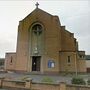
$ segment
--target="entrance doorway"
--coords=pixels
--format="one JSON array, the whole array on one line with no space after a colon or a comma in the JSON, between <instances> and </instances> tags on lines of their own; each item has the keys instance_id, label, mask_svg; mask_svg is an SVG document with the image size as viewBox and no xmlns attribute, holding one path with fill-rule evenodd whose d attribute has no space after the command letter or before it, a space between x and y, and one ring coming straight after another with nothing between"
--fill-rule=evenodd
<instances>
[{"instance_id":1,"label":"entrance doorway","mask_svg":"<svg viewBox=\"0 0 90 90\"><path fill-rule=\"evenodd\" d=\"M32 59L32 71L40 71L40 66L41 56L33 56Z\"/></svg>"}]
</instances>

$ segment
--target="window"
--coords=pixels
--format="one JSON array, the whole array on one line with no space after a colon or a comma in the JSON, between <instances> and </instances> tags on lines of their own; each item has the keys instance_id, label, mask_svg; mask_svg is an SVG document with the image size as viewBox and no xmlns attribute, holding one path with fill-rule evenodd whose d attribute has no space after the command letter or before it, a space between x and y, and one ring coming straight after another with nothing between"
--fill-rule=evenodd
<instances>
[{"instance_id":1,"label":"window","mask_svg":"<svg viewBox=\"0 0 90 90\"><path fill-rule=\"evenodd\" d=\"M85 57L82 55L78 56L83 59Z\"/></svg>"},{"instance_id":2,"label":"window","mask_svg":"<svg viewBox=\"0 0 90 90\"><path fill-rule=\"evenodd\" d=\"M68 63L71 63L71 58L72 57L68 56Z\"/></svg>"},{"instance_id":3,"label":"window","mask_svg":"<svg viewBox=\"0 0 90 90\"><path fill-rule=\"evenodd\" d=\"M82 55L80 55L80 58L82 58Z\"/></svg>"},{"instance_id":4,"label":"window","mask_svg":"<svg viewBox=\"0 0 90 90\"><path fill-rule=\"evenodd\" d=\"M43 42L43 25L39 24L41 23L37 23L35 24L31 27L30 32L31 33L30 36L30 45L31 43L30 48L31 51L30 52L32 56L40 56L42 54L43 44L42 46Z\"/></svg>"},{"instance_id":5,"label":"window","mask_svg":"<svg viewBox=\"0 0 90 90\"><path fill-rule=\"evenodd\" d=\"M12 64L13 57L11 56L10 64L11 62Z\"/></svg>"},{"instance_id":6,"label":"window","mask_svg":"<svg viewBox=\"0 0 90 90\"><path fill-rule=\"evenodd\" d=\"M34 25L32 28L33 32L37 35L40 35L42 32L42 26L38 24Z\"/></svg>"},{"instance_id":7,"label":"window","mask_svg":"<svg viewBox=\"0 0 90 90\"><path fill-rule=\"evenodd\" d=\"M48 63L48 68L54 68L55 66L55 62L51 60L49 60Z\"/></svg>"}]
</instances>

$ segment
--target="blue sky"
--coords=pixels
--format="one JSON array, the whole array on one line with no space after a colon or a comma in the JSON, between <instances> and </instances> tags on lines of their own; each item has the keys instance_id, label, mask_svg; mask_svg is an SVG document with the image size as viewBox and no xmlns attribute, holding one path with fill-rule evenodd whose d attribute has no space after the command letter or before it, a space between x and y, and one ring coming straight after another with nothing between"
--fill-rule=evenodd
<instances>
[{"instance_id":1,"label":"blue sky","mask_svg":"<svg viewBox=\"0 0 90 90\"><path fill-rule=\"evenodd\" d=\"M78 43L79 41L79 50L85 50L86 52L86 54L90 54L90 4L89 0L71 0L45 0L27 0L11 1L7 0L9 1L0 1L0 58L5 57L5 53L8 52L14 52L16 51L17 35L18 25L20 20L21 20L34 10L36 8L35 3L38 1L39 5L39 8L53 15L58 15L61 23L61 25L65 25L67 30L75 34L75 38L76 36Z\"/></svg>"}]
</instances>

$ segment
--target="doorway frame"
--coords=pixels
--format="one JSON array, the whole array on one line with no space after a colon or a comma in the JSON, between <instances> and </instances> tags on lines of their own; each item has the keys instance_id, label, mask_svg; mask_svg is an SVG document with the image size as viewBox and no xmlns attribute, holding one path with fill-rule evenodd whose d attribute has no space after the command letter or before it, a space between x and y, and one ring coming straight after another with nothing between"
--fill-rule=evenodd
<instances>
[{"instance_id":1,"label":"doorway frame","mask_svg":"<svg viewBox=\"0 0 90 90\"><path fill-rule=\"evenodd\" d=\"M31 69L32 72L40 72L41 70L41 56L32 56L31 59L32 60L31 65L32 66ZM37 59L35 62L37 63L34 64L38 64L37 60L39 59L38 58L40 58L39 63L39 70L37 69L37 65L35 66L36 70L33 70L33 63L34 65L33 58L37 58Z\"/></svg>"}]
</instances>

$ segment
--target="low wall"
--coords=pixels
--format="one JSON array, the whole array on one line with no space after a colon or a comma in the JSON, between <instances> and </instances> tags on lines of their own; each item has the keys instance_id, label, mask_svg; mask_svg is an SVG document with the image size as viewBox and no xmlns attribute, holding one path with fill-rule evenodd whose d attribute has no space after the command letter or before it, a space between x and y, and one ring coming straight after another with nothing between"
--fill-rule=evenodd
<instances>
[{"instance_id":1,"label":"low wall","mask_svg":"<svg viewBox=\"0 0 90 90\"><path fill-rule=\"evenodd\" d=\"M0 87L14 87L21 88L25 88L26 82L20 81L15 81L7 80L3 80L2 82L2 86Z\"/></svg>"},{"instance_id":2,"label":"low wall","mask_svg":"<svg viewBox=\"0 0 90 90\"><path fill-rule=\"evenodd\" d=\"M67 84L63 82L56 84L41 83L33 83L32 80L23 81L15 80L11 81L13 80L0 79L0 87L3 88L7 88L8 90L12 90L12 89L9 88L15 88L13 90L86 90L90 90L90 86L82 85L74 85L70 84L72 85L67 85Z\"/></svg>"},{"instance_id":3,"label":"low wall","mask_svg":"<svg viewBox=\"0 0 90 90\"><path fill-rule=\"evenodd\" d=\"M39 83L32 83L31 89L38 90L60 90L59 87L60 89L59 84L51 84Z\"/></svg>"},{"instance_id":4,"label":"low wall","mask_svg":"<svg viewBox=\"0 0 90 90\"><path fill-rule=\"evenodd\" d=\"M67 85L66 88L66 90L90 90L90 86L80 85Z\"/></svg>"}]
</instances>

